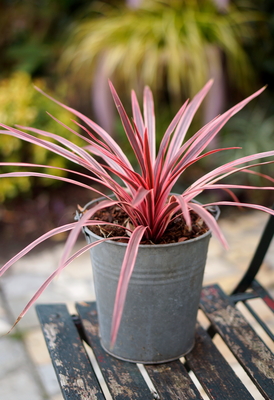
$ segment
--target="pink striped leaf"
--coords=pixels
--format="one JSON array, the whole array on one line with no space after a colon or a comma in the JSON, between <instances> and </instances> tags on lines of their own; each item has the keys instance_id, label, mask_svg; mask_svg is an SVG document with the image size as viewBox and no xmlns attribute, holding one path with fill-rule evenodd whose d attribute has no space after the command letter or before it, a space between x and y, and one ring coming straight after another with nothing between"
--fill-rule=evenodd
<instances>
[{"instance_id":1,"label":"pink striped leaf","mask_svg":"<svg viewBox=\"0 0 274 400\"><path fill-rule=\"evenodd\" d=\"M149 87L147 85L144 90L144 116L145 126L147 130L149 147L151 164L154 165L155 161L156 153L156 141L155 122L154 105L152 93Z\"/></svg>"},{"instance_id":2,"label":"pink striped leaf","mask_svg":"<svg viewBox=\"0 0 274 400\"><path fill-rule=\"evenodd\" d=\"M150 191L142 187L139 187L137 191L133 197L132 196L132 200L131 204L135 207L139 205L147 196L149 192Z\"/></svg>"},{"instance_id":3,"label":"pink striped leaf","mask_svg":"<svg viewBox=\"0 0 274 400\"><path fill-rule=\"evenodd\" d=\"M167 129L161 141L155 164L155 169L156 179L155 177L156 182L159 182L162 173L166 172L164 168L163 170L164 161L164 157L172 134L183 114L185 110L188 103L188 101L186 101L175 116Z\"/></svg>"},{"instance_id":4,"label":"pink striped leaf","mask_svg":"<svg viewBox=\"0 0 274 400\"><path fill-rule=\"evenodd\" d=\"M188 99L182 106L175 116L170 124L167 129L161 141L157 157L158 160L164 157L165 154L169 143L171 139L171 136L182 117L188 104Z\"/></svg>"},{"instance_id":5,"label":"pink striped leaf","mask_svg":"<svg viewBox=\"0 0 274 400\"><path fill-rule=\"evenodd\" d=\"M83 183L69 178L63 177L57 175L53 175L45 173L34 172L30 171L31 172L11 172L0 174L0 177L4 178L5 177L28 177L32 176L57 180L76 185L77 186L82 187L86 189L91 190L101 195L103 194L102 192L93 187L87 185ZM116 186L111 185L113 186L106 184L108 183L104 183L104 187L105 186L112 190L112 192L118 195L127 199L128 199L128 197L125 191L120 187L119 187L117 183ZM94 178L93 180L98 182L102 184L102 182Z\"/></svg>"},{"instance_id":6,"label":"pink striped leaf","mask_svg":"<svg viewBox=\"0 0 274 400\"><path fill-rule=\"evenodd\" d=\"M144 128L145 130L143 118L141 113L139 104L137 99L136 94L133 90L131 93L132 107L132 109L134 121L136 125L138 131L142 139L144 132Z\"/></svg>"},{"instance_id":7,"label":"pink striped leaf","mask_svg":"<svg viewBox=\"0 0 274 400\"><path fill-rule=\"evenodd\" d=\"M136 139L135 134L128 117L120 99L114 87L111 82L109 82L110 88L114 101L122 122L125 131L132 148L135 154L139 164L143 172L144 172L144 166L143 159L142 150L139 143Z\"/></svg>"},{"instance_id":8,"label":"pink striped leaf","mask_svg":"<svg viewBox=\"0 0 274 400\"><path fill-rule=\"evenodd\" d=\"M189 104L186 109L177 127L170 144L165 162L169 162L171 158L173 158L176 153L180 147L184 139L188 129L196 112L204 98L210 89L213 83L213 80L210 80L202 89L193 99Z\"/></svg>"},{"instance_id":9,"label":"pink striped leaf","mask_svg":"<svg viewBox=\"0 0 274 400\"><path fill-rule=\"evenodd\" d=\"M77 154L84 160L100 173L105 174L105 171L100 163L96 160L87 152L82 148L81 147L76 145L69 140L58 135L51 133L39 129L28 127L23 128L25 129L41 135L49 137L59 142L70 149L72 152ZM51 142L47 142L45 143L49 143Z\"/></svg>"},{"instance_id":10,"label":"pink striped leaf","mask_svg":"<svg viewBox=\"0 0 274 400\"><path fill-rule=\"evenodd\" d=\"M156 208L155 215L155 221L153 227L153 234L155 235L156 241L161 237L164 232L174 213L180 209L180 207L177 202L168 202L162 209L158 210Z\"/></svg>"},{"instance_id":11,"label":"pink striped leaf","mask_svg":"<svg viewBox=\"0 0 274 400\"><path fill-rule=\"evenodd\" d=\"M227 242L220 229L216 220L212 214L208 211L206 210L204 206L194 203L191 202L189 205L204 221L213 234L218 238L225 248L229 248Z\"/></svg>"},{"instance_id":12,"label":"pink striped leaf","mask_svg":"<svg viewBox=\"0 0 274 400\"><path fill-rule=\"evenodd\" d=\"M216 135L229 119L243 108L247 104L265 90L265 86L233 107L229 110L214 120L213 119L212 127L210 123L207 129L199 136L191 146L186 154L184 158L185 162L187 162L193 158L199 155L214 138Z\"/></svg>"},{"instance_id":13,"label":"pink striped leaf","mask_svg":"<svg viewBox=\"0 0 274 400\"><path fill-rule=\"evenodd\" d=\"M211 181L212 178L215 182L217 178L220 181L219 174L223 178L233 173L249 168L263 164L264 163L258 163L238 168L234 168L235 166L252 161L257 159L269 157L274 156L274 151L269 151L267 152L257 153L255 154L239 158L214 169L208 173L204 175L194 183L191 187L198 187L202 185ZM269 162L272 163L273 161Z\"/></svg>"},{"instance_id":14,"label":"pink striped leaf","mask_svg":"<svg viewBox=\"0 0 274 400\"><path fill-rule=\"evenodd\" d=\"M127 158L121 149L112 137L102 128L83 114L72 108L63 104L44 92L39 88L35 86L35 89L54 102L70 112L75 115L83 121L90 127L103 139L114 152L117 156L121 158L128 166L130 168L132 167L131 166Z\"/></svg>"},{"instance_id":15,"label":"pink striped leaf","mask_svg":"<svg viewBox=\"0 0 274 400\"><path fill-rule=\"evenodd\" d=\"M145 128L143 144L144 144L143 153L144 164L145 170L145 178L147 185L148 188L151 189L154 187L154 174L152 160L151 158L149 141L148 132L147 128Z\"/></svg>"},{"instance_id":16,"label":"pink striped leaf","mask_svg":"<svg viewBox=\"0 0 274 400\"><path fill-rule=\"evenodd\" d=\"M35 137L24 132L8 126L4 124L0 124L0 126L1 126L7 129L8 130L1 130L0 133L3 134L16 137L27 142L32 143L41 147L45 148L50 151L59 155L75 163L80 165L84 162L83 161L80 157L64 148L54 143L38 138Z\"/></svg>"},{"instance_id":17,"label":"pink striped leaf","mask_svg":"<svg viewBox=\"0 0 274 400\"><path fill-rule=\"evenodd\" d=\"M244 203L240 202L239 203L232 201L215 201L217 202L208 203L203 206L205 207L214 205L221 206L233 206L249 208L265 212L269 214L274 215L274 210L273 210L270 208L263 206L255 204L248 203Z\"/></svg>"},{"instance_id":18,"label":"pink striped leaf","mask_svg":"<svg viewBox=\"0 0 274 400\"><path fill-rule=\"evenodd\" d=\"M254 186L239 184L217 184L209 185L210 184L201 187L202 190L215 189L236 189L255 190L274 190L274 187L270 187Z\"/></svg>"},{"instance_id":19,"label":"pink striped leaf","mask_svg":"<svg viewBox=\"0 0 274 400\"><path fill-rule=\"evenodd\" d=\"M68 259L53 272L45 281L39 288L24 308L17 318L15 322L8 332L6 333L9 334L20 321L31 307L53 280L53 279L59 275L61 271L77 258L85 252L89 250L97 245L106 241L110 239L109 238L105 238L92 243L88 244L81 248ZM125 239L125 237L115 237L115 239Z\"/></svg>"},{"instance_id":20,"label":"pink striped leaf","mask_svg":"<svg viewBox=\"0 0 274 400\"><path fill-rule=\"evenodd\" d=\"M216 176L215 179L209 180L203 184L197 185L193 184L184 192L186 196L189 196L189 194L192 194L192 198L203 192L204 188L208 185L209 185L216 187L215 184L219 181L231 175L241 171L245 173L253 173L262 177L274 183L274 179L267 175L257 172L253 171L249 171L248 168L251 168L267 164L273 163L274 161L269 161L271 162L258 163L247 166L236 168L230 168L227 173L219 175ZM237 188L242 188L242 185L237 185ZM255 189L260 189L256 185ZM273 188L269 189L271 188L267 189L267 190L271 190Z\"/></svg>"},{"instance_id":21,"label":"pink striped leaf","mask_svg":"<svg viewBox=\"0 0 274 400\"><path fill-rule=\"evenodd\" d=\"M58 234L70 231L74 229L77 223L78 222L72 222L74 223L67 224L53 229L47 232L35 240L13 257L0 268L0 276L2 276L14 263L18 261L24 256L27 254L34 248L40 244ZM106 225L106 221L102 221L96 220L96 222L88 221L85 223L83 223L83 226L96 225ZM115 224L109 224L111 225L118 226ZM124 229L129 229L125 227L124 227Z\"/></svg>"},{"instance_id":22,"label":"pink striped leaf","mask_svg":"<svg viewBox=\"0 0 274 400\"><path fill-rule=\"evenodd\" d=\"M119 203L119 201L108 200L104 200L90 208L91 209L86 210L82 216L71 231L66 241L62 257L61 258L59 266L62 266L69 255L76 242L76 241L83 226L97 211L115 205Z\"/></svg>"},{"instance_id":23,"label":"pink striped leaf","mask_svg":"<svg viewBox=\"0 0 274 400\"><path fill-rule=\"evenodd\" d=\"M143 226L138 226L132 233L129 240L124 258L118 283L114 306L113 315L113 319L111 331L111 346L113 347L115 343L117 337L126 298L127 291L129 283L134 267L137 256L139 245L145 232L147 228Z\"/></svg>"},{"instance_id":24,"label":"pink striped leaf","mask_svg":"<svg viewBox=\"0 0 274 400\"><path fill-rule=\"evenodd\" d=\"M179 196L180 195L174 195L174 196L178 202L179 205L181 209L186 222L186 224L189 230L191 230L192 227L191 220L188 203L185 199L183 195Z\"/></svg>"},{"instance_id":25,"label":"pink striped leaf","mask_svg":"<svg viewBox=\"0 0 274 400\"><path fill-rule=\"evenodd\" d=\"M193 164L210 155L223 151L235 149L240 149L237 147L231 147L229 148L225 148L212 150L197 157L193 159L187 164L182 163L184 164L179 168L181 169L177 169L177 165L174 169L172 173L169 178L167 178L162 182L161 183L162 189L163 187L166 192L166 190L169 192L175 184L185 170Z\"/></svg>"}]
</instances>

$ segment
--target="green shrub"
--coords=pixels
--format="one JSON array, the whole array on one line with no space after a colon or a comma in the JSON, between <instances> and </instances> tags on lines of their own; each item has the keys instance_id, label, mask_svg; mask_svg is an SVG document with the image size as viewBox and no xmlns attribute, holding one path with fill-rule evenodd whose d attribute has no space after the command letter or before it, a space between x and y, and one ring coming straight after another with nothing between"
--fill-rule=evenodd
<instances>
[{"instance_id":1,"label":"green shrub","mask_svg":"<svg viewBox=\"0 0 274 400\"><path fill-rule=\"evenodd\" d=\"M65 124L71 127L77 131L77 126L71 120L71 114L48 99L35 90L34 84L48 93L49 93L45 80L39 79L32 82L30 75L24 72L16 72L6 79L0 80L0 121L5 124L10 125L14 125L29 126L48 131L61 135L69 139L73 139L74 143L81 145L81 140L60 125L50 117L47 113L48 112ZM3 162L29 162L50 165L65 168L69 168L69 164L66 160L56 156L47 150L24 142L16 138L3 135L0 142L0 160ZM35 182L29 178L14 178L10 179L2 179L1 184L0 201L16 197L19 193L25 193L29 192L31 186L35 186ZM53 184L55 182L47 179L43 180L39 179L39 184L46 186ZM65 90L60 85L55 91L60 97ZM3 172L13 171L11 167L6 167L2 169ZM66 173L60 170L55 173L64 175Z\"/></svg>"}]
</instances>

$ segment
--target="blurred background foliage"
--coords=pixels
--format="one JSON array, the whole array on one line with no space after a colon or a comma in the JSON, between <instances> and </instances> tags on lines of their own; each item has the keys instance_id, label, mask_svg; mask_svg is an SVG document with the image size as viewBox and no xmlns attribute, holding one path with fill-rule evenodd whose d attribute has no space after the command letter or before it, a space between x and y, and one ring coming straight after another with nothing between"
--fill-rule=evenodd
<instances>
[{"instance_id":1,"label":"blurred background foliage","mask_svg":"<svg viewBox=\"0 0 274 400\"><path fill-rule=\"evenodd\" d=\"M42 78L36 78L32 79L28 73L22 71L18 71L13 73L7 78L0 80L0 119L1 123L11 126L17 125L33 127L47 131L53 132L68 139L81 146L83 145L83 141L78 137L60 125L49 116L47 112L54 116L68 126L78 131L78 127L71 121L73 115L35 90L34 84L49 94L52 94ZM50 165L63 168L70 168L68 160L52 153L42 147L36 146L7 135L1 135L0 148L0 157L3 162L23 162ZM16 197L20 192L29 192L32 186L38 185L47 186L57 183L49 179L19 178L1 178L1 182L0 201L10 198ZM60 99L65 88L61 84L55 87L54 96ZM6 172L13 171L16 167L7 167L1 167L1 171ZM60 176L66 176L65 172L57 169L54 173ZM51 169L44 168L42 171L46 173L53 173Z\"/></svg>"},{"instance_id":2,"label":"blurred background foliage","mask_svg":"<svg viewBox=\"0 0 274 400\"><path fill-rule=\"evenodd\" d=\"M157 130L159 139L179 105L199 90L210 77L214 78L215 84L203 108L194 121L190 134L210 119L261 86L268 83L268 89L262 96L229 122L219 137L218 146L242 146L244 154L273 148L274 50L274 2L270 0L170 0L111 0L107 1L83 0L29 0L2 0L0 4L0 25L1 29L0 46L0 117L2 123L34 126L60 134L61 127L44 112L48 111L63 122L69 124L70 116L61 109L33 89L33 83L67 104L78 109L94 119L116 136L122 146L126 145L109 96L107 77L112 80L124 101L129 104L130 89L135 88L141 101L141 92L144 85L149 84L154 92L158 125ZM0 144L0 158L4 161L30 161L65 167L65 160L58 159L41 149L20 143L15 139L2 136ZM0 201L11 199L23 191L28 195L31 187L39 182L25 179L1 181ZM201 171L213 166L214 160L204 160L183 183L188 185ZM259 179L251 175L241 174L241 183ZM230 161L236 154L228 152L227 156ZM64 130L62 134L71 139L70 133ZM260 172L269 174L269 166Z\"/></svg>"},{"instance_id":3,"label":"blurred background foliage","mask_svg":"<svg viewBox=\"0 0 274 400\"><path fill-rule=\"evenodd\" d=\"M56 63L61 53L62 46L67 34L68 27L73 21L77 12L92 2L85 0L60 0L56 1L52 0L1 0L0 5L0 19L1 33L0 42L1 56L0 63L1 75L8 75L11 71L20 70L27 72L33 76L42 75L51 76L56 76Z\"/></svg>"},{"instance_id":4,"label":"blurred background foliage","mask_svg":"<svg viewBox=\"0 0 274 400\"><path fill-rule=\"evenodd\" d=\"M256 22L264 20L258 11L248 10L243 11L231 2L226 9L221 10L214 1L204 0L141 0L138 7L131 8L124 1L113 5L100 1L94 2L84 17L74 27L66 49L62 56L62 61L65 66L69 65L75 79L85 83L92 80L98 67L118 85L140 89L147 83L158 94L166 90L170 101L181 100L183 95L192 96L197 93L215 69L217 74L222 69L224 61L229 81L234 87L244 91L249 90L254 81L253 69L243 47L244 42L252 40L255 35Z\"/></svg>"}]
</instances>

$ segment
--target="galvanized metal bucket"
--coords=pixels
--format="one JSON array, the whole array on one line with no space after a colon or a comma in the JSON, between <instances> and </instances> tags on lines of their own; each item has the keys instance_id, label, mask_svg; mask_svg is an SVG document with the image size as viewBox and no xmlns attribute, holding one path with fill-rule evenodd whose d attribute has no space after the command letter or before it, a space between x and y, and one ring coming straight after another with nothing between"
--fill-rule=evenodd
<instances>
[{"instance_id":1,"label":"galvanized metal bucket","mask_svg":"<svg viewBox=\"0 0 274 400\"><path fill-rule=\"evenodd\" d=\"M194 344L195 327L209 240L211 235L209 231L200 237L179 243L162 245L140 245L136 263L129 285L126 301L116 343L113 349L110 349L110 332L115 295L121 267L127 244L109 240L94 247L91 251L91 257L94 279L100 333L102 345L107 352L122 360L143 363L160 363L177 359L190 351ZM88 229L84 228L86 238L89 244L101 238Z\"/></svg>"}]
</instances>

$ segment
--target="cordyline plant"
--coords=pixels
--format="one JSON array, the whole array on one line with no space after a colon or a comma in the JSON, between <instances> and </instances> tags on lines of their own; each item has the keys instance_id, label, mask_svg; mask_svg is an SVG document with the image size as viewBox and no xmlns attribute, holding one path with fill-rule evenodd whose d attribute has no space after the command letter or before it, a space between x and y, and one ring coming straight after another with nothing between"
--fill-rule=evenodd
<instances>
[{"instance_id":1,"label":"cordyline plant","mask_svg":"<svg viewBox=\"0 0 274 400\"><path fill-rule=\"evenodd\" d=\"M214 218L209 210L211 205L231 205L248 207L274 214L273 210L259 205L239 202L233 192L235 188L254 189L258 187L218 183L224 178L241 171L254 173L249 168L273 161L251 163L255 160L273 156L274 150L242 157L215 168L201 177L181 194L171 195L172 188L183 173L187 173L187 168L201 159L221 151L235 148L221 148L204 152L206 148L230 118L265 89L260 89L249 97L208 123L184 143L187 131L196 111L209 90L213 82L209 81L191 102L186 101L168 127L161 141L158 151L156 151L156 135L153 96L148 86L144 90L144 111L142 116L135 92L132 90L132 106L133 120L130 120L111 82L110 89L128 139L137 159L139 172L134 170L126 155L110 135L99 126L81 113L51 99L77 116L87 127L83 126L76 122L89 136L85 137L68 127L67 128L86 142L86 147L82 148L60 136L34 128L18 127L24 131L3 125L2 134L13 136L45 148L85 168L89 174L66 170L76 176L72 179L38 172L13 172L0 175L2 177L13 177L36 176L61 180L96 192L107 198L83 213L82 218L78 221L56 228L45 234L26 247L3 266L0 271L0 276L13 264L37 245L47 239L62 232L70 231L59 266L47 279L22 311L14 325L15 326L57 274L81 254L109 238L102 238L94 243L88 244L72 255L70 253L83 226L106 225L106 221L99 221L91 218L99 210L116 205L126 212L130 220L130 226L123 227L128 233L128 243L119 279L113 313L111 344L115 343L121 319L129 282L135 263L140 242L145 238L156 244L177 212L182 214L190 231L191 229L190 210L198 214L225 247L226 242ZM232 201L219 201L202 205L191 201L204 190L223 189L231 195ZM115 195L115 199L104 194L92 186L92 183L99 183ZM43 165L21 163L0 163L21 167L46 167ZM90 180L91 186L78 181L77 177L84 177ZM258 189L274 190L274 187L259 187ZM99 156L103 163L96 160L93 156ZM119 183L113 177L120 179L124 183ZM273 182L272 177L265 177Z\"/></svg>"}]
</instances>

